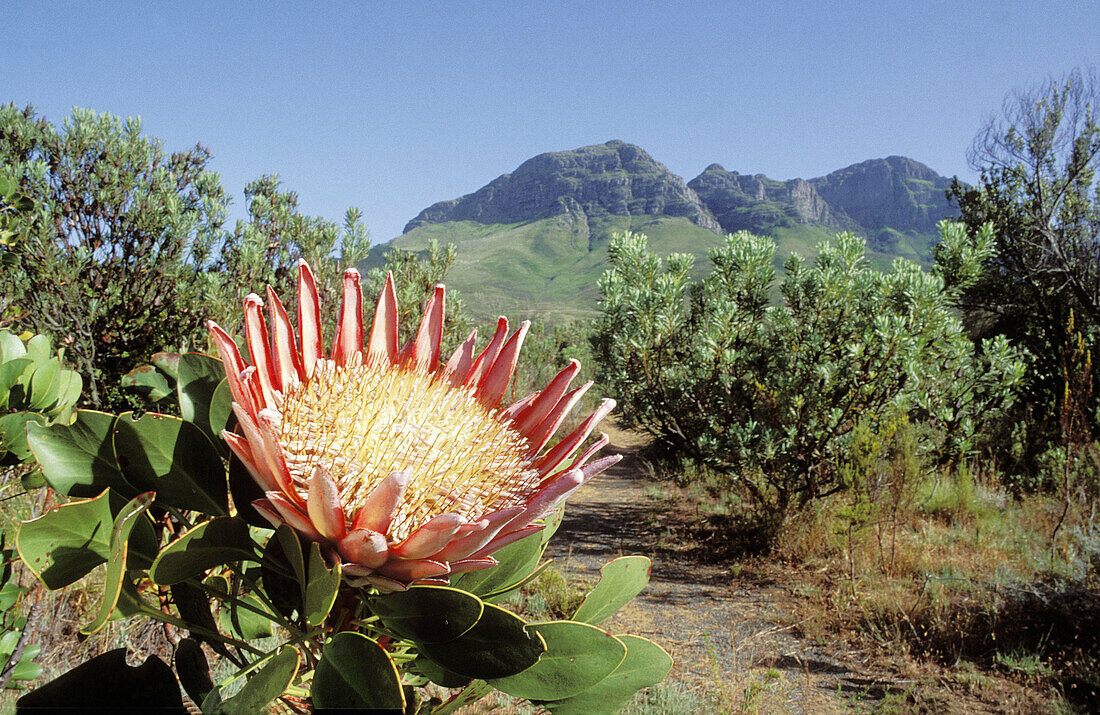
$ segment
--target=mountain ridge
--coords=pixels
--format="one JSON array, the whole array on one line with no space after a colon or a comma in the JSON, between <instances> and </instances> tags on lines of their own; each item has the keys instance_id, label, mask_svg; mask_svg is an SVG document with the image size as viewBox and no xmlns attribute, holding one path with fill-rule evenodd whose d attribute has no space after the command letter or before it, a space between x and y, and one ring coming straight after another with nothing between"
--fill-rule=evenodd
<instances>
[{"instance_id":1,"label":"mountain ridge","mask_svg":"<svg viewBox=\"0 0 1100 715\"><path fill-rule=\"evenodd\" d=\"M687 183L639 147L617 139L601 144L539 154L470 194L432 204L407 223L401 235L426 225L457 221L506 224L562 216L583 217L657 215L685 217L700 227L729 232L738 230L767 231L778 224L802 223L872 234L885 228L933 235L935 222L951 212L945 193L951 182L917 160L897 155L858 162L820 177L775 180L761 173L746 174L728 170L714 162Z\"/></svg>"},{"instance_id":2,"label":"mountain ridge","mask_svg":"<svg viewBox=\"0 0 1100 715\"><path fill-rule=\"evenodd\" d=\"M790 251L811 257L818 243L845 229L866 236L871 262L883 269L899 255L928 265L937 233L935 222L954 213L945 193L950 181L916 160L899 156L866 160L811 179L774 180L762 174L741 174L714 163L687 182L636 145L614 140L577 149L539 154L468 195L431 204L408 223L402 235L375 247L363 267L381 266L385 252L392 248L423 251L431 239L456 243L459 250L447 280L464 293L480 317L519 310L544 317L581 317L595 313L598 296L597 281L607 266L607 244L611 235L628 229L648 234L650 249L662 256L684 251L696 255L695 272L699 277L708 270L707 252L721 242L723 233L745 229L776 239L777 267Z\"/></svg>"},{"instance_id":3,"label":"mountain ridge","mask_svg":"<svg viewBox=\"0 0 1100 715\"><path fill-rule=\"evenodd\" d=\"M628 216L638 214L682 216L703 227L716 230L720 227L685 182L637 146L617 139L604 144L588 146L573 150L543 153L525 161L511 173L503 174L475 192L455 199L438 202L423 210L404 227L403 234L430 223L470 220L486 223L512 223L582 212L587 216L612 215Z\"/></svg>"}]
</instances>

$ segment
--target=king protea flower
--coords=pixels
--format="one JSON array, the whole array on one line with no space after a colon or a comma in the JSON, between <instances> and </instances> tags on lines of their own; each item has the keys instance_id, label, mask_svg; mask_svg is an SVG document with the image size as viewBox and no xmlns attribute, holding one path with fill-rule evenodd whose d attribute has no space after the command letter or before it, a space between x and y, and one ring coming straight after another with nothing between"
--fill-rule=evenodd
<instances>
[{"instance_id":1,"label":"king protea flower","mask_svg":"<svg viewBox=\"0 0 1100 715\"><path fill-rule=\"evenodd\" d=\"M392 276L388 274L368 333L364 325L359 273L351 268L343 276L343 302L330 355L323 350L320 306L313 273L305 261L299 261L298 337L283 305L269 286L270 323L265 325L262 300L253 293L244 302L248 364L229 335L212 321L208 327L222 357L238 423L235 432L223 431L223 438L267 496L252 503L273 525L286 524L342 562L344 576L355 585L372 585L384 591L402 589L415 582L446 583L451 575L494 566L493 552L544 528L535 522L560 504L585 481L618 461L619 455L589 461L609 441L606 436L579 452L594 427L615 405L609 399L550 450L546 446L591 382L569 389L581 366L574 360L542 389L501 410L499 406L513 373L529 322L510 335L503 316L486 348L475 354L476 329L443 365L440 360L445 290L437 285L414 338L399 349L396 299Z\"/></svg>"}]
</instances>

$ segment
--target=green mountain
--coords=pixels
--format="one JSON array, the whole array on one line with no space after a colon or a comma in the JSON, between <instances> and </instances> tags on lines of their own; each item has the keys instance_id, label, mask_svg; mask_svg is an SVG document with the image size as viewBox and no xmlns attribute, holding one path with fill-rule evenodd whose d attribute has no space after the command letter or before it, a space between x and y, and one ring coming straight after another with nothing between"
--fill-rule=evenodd
<instances>
[{"instance_id":1,"label":"green mountain","mask_svg":"<svg viewBox=\"0 0 1100 715\"><path fill-rule=\"evenodd\" d=\"M596 311L597 281L606 268L607 242L614 233L630 230L647 234L656 253L690 252L697 256L696 271L701 275L710 269L706 251L720 242L722 233L745 229L777 239L779 261L792 251L811 256L817 242L845 229L867 236L872 259L884 267L897 255L927 263L936 234L935 221L954 213L943 194L950 181L918 162L900 156L866 161L815 179L780 181L728 171L715 163L687 184L637 146L614 140L605 144L538 155L471 194L429 206L407 224L402 235L374 248L364 267L381 265L384 253L392 248L423 250L431 239L458 244L458 255L447 282L462 291L468 308L479 318L509 313L561 321L591 315Z\"/></svg>"}]
</instances>

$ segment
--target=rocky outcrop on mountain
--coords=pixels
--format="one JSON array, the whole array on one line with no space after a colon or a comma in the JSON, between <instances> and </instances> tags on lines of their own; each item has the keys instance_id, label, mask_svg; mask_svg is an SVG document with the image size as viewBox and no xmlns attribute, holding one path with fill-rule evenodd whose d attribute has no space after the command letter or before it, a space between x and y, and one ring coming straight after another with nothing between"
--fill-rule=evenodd
<instances>
[{"instance_id":1,"label":"rocky outcrop on mountain","mask_svg":"<svg viewBox=\"0 0 1100 715\"><path fill-rule=\"evenodd\" d=\"M812 223L839 228L848 228L851 222L845 216L834 211L810 182L800 179L785 181L772 180L762 174L749 175L728 171L718 164L712 164L688 184L717 219L724 231L731 232L742 230L765 232L776 226Z\"/></svg>"},{"instance_id":2,"label":"rocky outcrop on mountain","mask_svg":"<svg viewBox=\"0 0 1100 715\"><path fill-rule=\"evenodd\" d=\"M919 162L899 156L863 161L819 178L776 181L761 174L747 175L729 171L714 163L688 184L717 219L725 231L747 230L766 233L769 229L796 224L816 224L842 230L850 230L873 237L885 230L917 234L935 234L937 221L954 213L945 193L951 182Z\"/></svg>"},{"instance_id":3,"label":"rocky outcrop on mountain","mask_svg":"<svg viewBox=\"0 0 1100 715\"><path fill-rule=\"evenodd\" d=\"M808 180L820 196L837 212L841 212L858 226L871 233L884 229L923 234L936 232L935 223L956 212L946 197L946 191L950 186L950 180L921 163L902 156L891 156L884 159L874 159L855 164L827 175Z\"/></svg>"},{"instance_id":4,"label":"rocky outcrop on mountain","mask_svg":"<svg viewBox=\"0 0 1100 715\"><path fill-rule=\"evenodd\" d=\"M719 224L684 181L637 146L617 140L574 150L541 154L523 163L513 172L499 177L474 193L456 199L439 202L425 209L405 226L405 233L427 224L466 220L484 223L513 223L567 215L578 221L603 215L634 216L645 215L683 217L704 228L720 230Z\"/></svg>"}]
</instances>

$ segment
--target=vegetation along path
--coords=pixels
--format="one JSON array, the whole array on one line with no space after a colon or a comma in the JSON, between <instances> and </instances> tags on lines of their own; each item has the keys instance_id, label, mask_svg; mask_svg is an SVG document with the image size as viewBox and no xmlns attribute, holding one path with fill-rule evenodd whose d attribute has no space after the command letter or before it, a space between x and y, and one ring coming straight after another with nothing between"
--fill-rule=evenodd
<instances>
[{"instance_id":1,"label":"vegetation along path","mask_svg":"<svg viewBox=\"0 0 1100 715\"><path fill-rule=\"evenodd\" d=\"M866 707L903 692L910 684L889 673L873 671L857 654L815 643L801 636L795 599L788 588L772 579L739 579L729 564L714 563L697 551L691 553L661 541L664 531L662 507L647 495L649 465L638 454L645 445L644 437L607 426L613 442L604 453L623 453L624 460L583 487L570 501L561 527L546 553L567 576L594 583L603 564L621 555L642 554L654 559L649 587L603 626L613 632L629 632L650 638L668 650L676 662L669 680L714 699L723 710L742 710L819 713Z\"/></svg>"}]
</instances>

